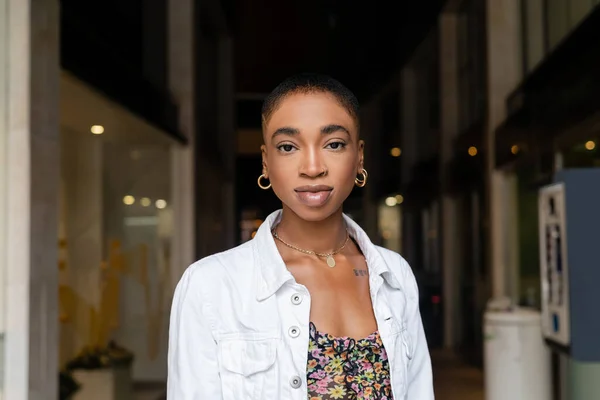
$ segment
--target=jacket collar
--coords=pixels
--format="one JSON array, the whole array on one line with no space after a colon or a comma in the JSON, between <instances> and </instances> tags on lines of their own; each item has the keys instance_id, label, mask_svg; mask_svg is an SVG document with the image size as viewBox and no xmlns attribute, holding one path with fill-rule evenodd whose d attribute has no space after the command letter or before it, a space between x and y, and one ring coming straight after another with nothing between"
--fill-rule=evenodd
<instances>
[{"instance_id":1,"label":"jacket collar","mask_svg":"<svg viewBox=\"0 0 600 400\"><path fill-rule=\"evenodd\" d=\"M259 228L252 242L255 270L256 296L259 301L264 300L276 293L286 282L294 280L280 255L271 232L280 220L282 211L278 210L270 214ZM397 279L375 245L371 242L364 230L344 213L344 218L350 235L356 242L365 256L371 277L376 276L382 276L388 284L397 289L401 287Z\"/></svg>"}]
</instances>

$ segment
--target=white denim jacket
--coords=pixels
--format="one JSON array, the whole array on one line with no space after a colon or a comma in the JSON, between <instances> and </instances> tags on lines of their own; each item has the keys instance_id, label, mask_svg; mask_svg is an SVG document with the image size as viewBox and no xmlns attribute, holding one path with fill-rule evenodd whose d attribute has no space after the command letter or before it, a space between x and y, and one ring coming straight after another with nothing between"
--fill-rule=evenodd
<instances>
[{"instance_id":1,"label":"white denim jacket","mask_svg":"<svg viewBox=\"0 0 600 400\"><path fill-rule=\"evenodd\" d=\"M259 229L254 239L231 250L202 259L187 269L177 286L171 311L168 364L168 400L307 400L306 377L309 337L309 316L311 299L307 288L297 283L281 258L270 230L279 221L281 210L270 215ZM366 258L370 276L370 291L375 316L382 341L388 354L394 400L434 400L430 357L418 307L418 290L414 276L407 262L397 253L373 245L363 230L353 221L345 216L350 235L355 239Z\"/></svg>"}]
</instances>

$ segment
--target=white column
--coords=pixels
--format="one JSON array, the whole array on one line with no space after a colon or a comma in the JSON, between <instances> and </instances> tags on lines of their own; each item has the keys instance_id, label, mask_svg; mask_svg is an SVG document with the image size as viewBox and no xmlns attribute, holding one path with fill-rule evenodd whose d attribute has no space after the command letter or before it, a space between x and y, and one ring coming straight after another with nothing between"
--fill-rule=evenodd
<instances>
[{"instance_id":1,"label":"white column","mask_svg":"<svg viewBox=\"0 0 600 400\"><path fill-rule=\"evenodd\" d=\"M4 380L4 365L5 333L5 272L7 267L6 258L2 255L6 254L6 243L8 234L7 227L7 215L6 211L8 191L6 180L8 172L8 151L0 151L0 357L0 379ZM0 34L0 149L6 149L8 144L8 137L7 133L8 121L8 109L7 105L8 99L8 42L7 30L3 30ZM7 0L0 0L0 26L4 27L8 25ZM2 393L3 384L0 384L0 393Z\"/></svg>"},{"instance_id":2,"label":"white column","mask_svg":"<svg viewBox=\"0 0 600 400\"><path fill-rule=\"evenodd\" d=\"M59 62L58 43L59 9L57 0L26 1L22 0L4 0L0 13L6 13L1 36L7 34L7 53L1 54L3 64L9 68L4 85L8 90L6 101L0 106L8 108L0 132L7 138L6 245L3 255L6 269L5 344L4 399L16 400L56 398L58 391L58 359L57 255L59 166L59 137L58 106Z\"/></svg>"},{"instance_id":3,"label":"white column","mask_svg":"<svg viewBox=\"0 0 600 400\"><path fill-rule=\"evenodd\" d=\"M517 194L513 174L495 169L495 130L506 119L506 98L516 87L522 78L521 23L520 0L487 0L487 29L488 101L486 135L487 170L486 175L488 199L487 204L489 214L491 279L492 283L492 297L516 295L513 291L516 286L516 249L510 238L516 236L517 227L514 218L510 220L512 200Z\"/></svg>"},{"instance_id":4,"label":"white column","mask_svg":"<svg viewBox=\"0 0 600 400\"><path fill-rule=\"evenodd\" d=\"M177 145L173 146L172 157L172 192L174 216L174 229L172 251L173 274L172 279L173 286L178 282L183 272L195 259L195 181L194 176L195 158L194 145L196 128L194 114L195 66L194 59L195 13L193 0L169 0L168 11L169 87L179 107L179 118L180 128L189 140L188 146Z\"/></svg>"},{"instance_id":5,"label":"white column","mask_svg":"<svg viewBox=\"0 0 600 400\"><path fill-rule=\"evenodd\" d=\"M447 193L450 165L453 155L453 144L458 132L459 124L458 45L458 14L444 11L441 15L439 23L440 57L440 79L441 123L440 152L441 210L441 244L443 277L444 341L444 347L451 348L460 344L461 328L461 277L461 257L460 250L461 246L459 225L460 221L458 199Z\"/></svg>"}]
</instances>

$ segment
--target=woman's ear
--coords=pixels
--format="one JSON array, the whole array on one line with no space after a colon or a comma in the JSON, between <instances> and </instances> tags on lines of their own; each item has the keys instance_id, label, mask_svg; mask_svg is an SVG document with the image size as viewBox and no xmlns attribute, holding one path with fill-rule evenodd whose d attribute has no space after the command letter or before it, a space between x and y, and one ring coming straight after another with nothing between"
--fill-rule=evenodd
<instances>
[{"instance_id":1,"label":"woman's ear","mask_svg":"<svg viewBox=\"0 0 600 400\"><path fill-rule=\"evenodd\" d=\"M265 175L265 178L269 177L268 176L267 156L267 150L265 145L264 144L259 148L261 149L262 163L262 174Z\"/></svg>"},{"instance_id":2,"label":"woman's ear","mask_svg":"<svg viewBox=\"0 0 600 400\"><path fill-rule=\"evenodd\" d=\"M364 149L365 143L363 140L359 140L358 145L358 169L357 173L360 173L364 167Z\"/></svg>"}]
</instances>

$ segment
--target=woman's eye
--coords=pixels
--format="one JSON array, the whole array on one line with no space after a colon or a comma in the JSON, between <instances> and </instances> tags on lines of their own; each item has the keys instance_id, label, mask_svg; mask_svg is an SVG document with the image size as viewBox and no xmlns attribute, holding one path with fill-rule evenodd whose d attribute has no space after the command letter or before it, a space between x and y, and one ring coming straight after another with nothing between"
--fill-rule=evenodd
<instances>
[{"instance_id":1,"label":"woman's eye","mask_svg":"<svg viewBox=\"0 0 600 400\"><path fill-rule=\"evenodd\" d=\"M294 146L290 144L283 144L277 147L281 151L286 152L290 152L294 150Z\"/></svg>"},{"instance_id":2,"label":"woman's eye","mask_svg":"<svg viewBox=\"0 0 600 400\"><path fill-rule=\"evenodd\" d=\"M339 150L344 148L345 147L345 143L341 142L334 142L330 143L326 146L333 150Z\"/></svg>"}]
</instances>

